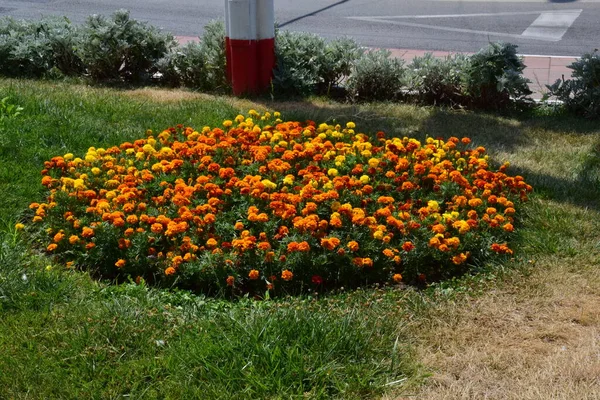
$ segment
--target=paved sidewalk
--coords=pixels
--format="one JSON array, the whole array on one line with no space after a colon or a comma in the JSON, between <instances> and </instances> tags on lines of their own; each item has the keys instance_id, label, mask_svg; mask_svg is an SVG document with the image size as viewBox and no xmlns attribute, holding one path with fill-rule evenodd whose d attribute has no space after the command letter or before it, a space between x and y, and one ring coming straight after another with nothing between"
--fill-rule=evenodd
<instances>
[{"instance_id":1,"label":"paved sidewalk","mask_svg":"<svg viewBox=\"0 0 600 400\"><path fill-rule=\"evenodd\" d=\"M566 67L578 58L572 57L533 55L524 55L523 57L526 68L524 71L524 76L531 80L530 89L534 92L532 97L538 99L542 97L543 93L547 92L545 84L552 84L558 79L564 78L567 79L571 77L572 70ZM443 51L431 51L408 49L389 49L393 56L404 59L408 64L415 56L422 56L427 53L431 53L436 57L445 57L454 53ZM184 36L177 36L176 39L181 45L191 41L199 41L198 37Z\"/></svg>"}]
</instances>

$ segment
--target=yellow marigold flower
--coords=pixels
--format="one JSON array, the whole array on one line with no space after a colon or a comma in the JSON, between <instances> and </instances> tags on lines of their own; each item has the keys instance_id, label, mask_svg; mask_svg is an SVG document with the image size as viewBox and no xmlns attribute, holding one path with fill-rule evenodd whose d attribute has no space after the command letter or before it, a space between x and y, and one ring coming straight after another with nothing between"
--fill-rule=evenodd
<instances>
[{"instance_id":1,"label":"yellow marigold flower","mask_svg":"<svg viewBox=\"0 0 600 400\"><path fill-rule=\"evenodd\" d=\"M369 166L376 169L380 162L380 160L376 158L372 158L368 160L368 162Z\"/></svg>"},{"instance_id":2,"label":"yellow marigold flower","mask_svg":"<svg viewBox=\"0 0 600 400\"><path fill-rule=\"evenodd\" d=\"M338 175L339 174L338 170L334 168L330 168L328 171L328 175L332 177L334 177Z\"/></svg>"},{"instance_id":3,"label":"yellow marigold flower","mask_svg":"<svg viewBox=\"0 0 600 400\"><path fill-rule=\"evenodd\" d=\"M267 179L265 179L260 182L267 188L273 190L277 188L277 184Z\"/></svg>"},{"instance_id":4,"label":"yellow marigold flower","mask_svg":"<svg viewBox=\"0 0 600 400\"><path fill-rule=\"evenodd\" d=\"M233 125L233 121L229 120L225 120L223 123L223 126L226 128L228 128L232 126Z\"/></svg>"},{"instance_id":5,"label":"yellow marigold flower","mask_svg":"<svg viewBox=\"0 0 600 400\"><path fill-rule=\"evenodd\" d=\"M17 223L16 225L15 223L15 230L19 231L24 229L25 225L21 223Z\"/></svg>"},{"instance_id":6,"label":"yellow marigold flower","mask_svg":"<svg viewBox=\"0 0 600 400\"><path fill-rule=\"evenodd\" d=\"M439 211L440 207L438 202L433 200L429 200L431 201L428 201L428 207L430 211L435 212Z\"/></svg>"},{"instance_id":7,"label":"yellow marigold flower","mask_svg":"<svg viewBox=\"0 0 600 400\"><path fill-rule=\"evenodd\" d=\"M362 175L360 178L360 182L364 184L366 184L370 182L370 179L368 175Z\"/></svg>"},{"instance_id":8,"label":"yellow marigold flower","mask_svg":"<svg viewBox=\"0 0 600 400\"><path fill-rule=\"evenodd\" d=\"M354 122L348 122L346 125L347 128L350 129L354 129L356 126Z\"/></svg>"}]
</instances>

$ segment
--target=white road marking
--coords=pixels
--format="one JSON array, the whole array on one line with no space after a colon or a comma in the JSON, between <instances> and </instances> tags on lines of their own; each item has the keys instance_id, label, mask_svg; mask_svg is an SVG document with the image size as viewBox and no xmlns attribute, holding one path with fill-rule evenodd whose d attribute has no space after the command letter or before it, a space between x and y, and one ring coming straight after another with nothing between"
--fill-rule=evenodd
<instances>
[{"instance_id":1,"label":"white road marking","mask_svg":"<svg viewBox=\"0 0 600 400\"><path fill-rule=\"evenodd\" d=\"M582 12L582 10L565 11L559 12L544 12L521 34L526 37L537 38L542 37L555 39L555 41L559 41Z\"/></svg>"},{"instance_id":2,"label":"white road marking","mask_svg":"<svg viewBox=\"0 0 600 400\"><path fill-rule=\"evenodd\" d=\"M560 40L564 35L583 10L579 9L575 10L570 10L515 12L463 14L392 16L346 17L350 19L387 24L454 32L478 34L489 36L498 36L522 39L527 39L556 42ZM403 19L424 19L447 18L480 17L517 16L515 15L540 15L522 34L516 34L479 30L466 29L399 21Z\"/></svg>"}]
</instances>

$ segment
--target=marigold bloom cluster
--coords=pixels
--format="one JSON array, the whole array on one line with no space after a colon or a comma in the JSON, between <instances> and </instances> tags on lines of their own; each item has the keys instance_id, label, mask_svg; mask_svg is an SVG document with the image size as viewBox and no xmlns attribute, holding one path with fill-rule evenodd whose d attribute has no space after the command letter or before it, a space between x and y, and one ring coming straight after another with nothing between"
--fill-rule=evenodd
<instances>
[{"instance_id":1,"label":"marigold bloom cluster","mask_svg":"<svg viewBox=\"0 0 600 400\"><path fill-rule=\"evenodd\" d=\"M514 230L515 211L532 189L521 176L508 176L505 165L493 171L484 147L473 147L468 138L426 139L387 137L382 131L372 136L355 132L355 124L340 125L310 122L280 121L278 113L261 115L253 111L224 122L225 129L206 127L199 131L179 126L107 149L91 147L85 155L55 157L46 162L41 183L48 189L46 202L31 204L32 221L47 237L46 249L56 257L82 268L97 269L106 276L127 274L152 280L179 281L185 286L210 292L226 288L242 292L358 284L365 282L411 282L463 272L472 260L481 260L494 254L513 254L506 242Z\"/></svg>"}]
</instances>

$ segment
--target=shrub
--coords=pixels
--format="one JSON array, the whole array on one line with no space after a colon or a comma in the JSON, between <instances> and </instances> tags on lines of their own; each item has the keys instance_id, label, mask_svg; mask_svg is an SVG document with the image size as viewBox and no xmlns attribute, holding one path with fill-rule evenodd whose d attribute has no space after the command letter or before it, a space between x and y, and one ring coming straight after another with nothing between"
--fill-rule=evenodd
<instances>
[{"instance_id":1,"label":"shrub","mask_svg":"<svg viewBox=\"0 0 600 400\"><path fill-rule=\"evenodd\" d=\"M489 45L470 57L470 62L467 71L467 93L470 97L470 102L472 106L480 108L504 108L512 104L511 98L517 100L522 100L531 93L528 86L529 80L523 77L522 73L525 67L521 59L516 52L517 46L505 43L490 43Z\"/></svg>"},{"instance_id":2,"label":"shrub","mask_svg":"<svg viewBox=\"0 0 600 400\"><path fill-rule=\"evenodd\" d=\"M465 99L464 90L465 75L469 65L469 57L464 55L458 54L444 58L440 58L434 57L430 52L421 57L415 57L411 63L407 68L407 89L411 95L416 96L416 100L423 103L432 104L458 105L463 103Z\"/></svg>"},{"instance_id":3,"label":"shrub","mask_svg":"<svg viewBox=\"0 0 600 400\"><path fill-rule=\"evenodd\" d=\"M228 88L229 84L227 80L226 71L225 27L223 21L217 20L209 22L205 27L203 36L201 38L201 48L205 61L203 64L206 76L207 90L222 90Z\"/></svg>"},{"instance_id":4,"label":"shrub","mask_svg":"<svg viewBox=\"0 0 600 400\"><path fill-rule=\"evenodd\" d=\"M137 81L149 78L154 73L153 68L154 64L176 45L172 34L163 33L153 26L131 19L128 10L119 10L109 19L101 15L90 16L82 28L82 44L78 52L90 76L97 81L114 81L118 80L131 81Z\"/></svg>"},{"instance_id":5,"label":"shrub","mask_svg":"<svg viewBox=\"0 0 600 400\"><path fill-rule=\"evenodd\" d=\"M25 229L38 234L47 251L60 262L101 273L104 277L142 276L147 279L213 293L226 290L232 293L296 292L310 288L324 289L378 282L407 282L443 278L466 271L470 264L483 262L494 254L512 254L506 243L512 232L514 214L531 189L520 176L506 175L506 165L492 171L484 147L470 148L468 139L426 140L388 138L381 132L372 138L356 131L352 121L345 126L277 120L278 113L260 115L251 109L249 117L238 115L234 121L224 121L225 129L205 127L202 131L180 127L106 149L92 148L80 159L71 154L55 157L45 163L42 182L48 191L44 202L30 204L33 220Z\"/></svg>"},{"instance_id":6,"label":"shrub","mask_svg":"<svg viewBox=\"0 0 600 400\"><path fill-rule=\"evenodd\" d=\"M163 58L158 61L156 65L157 70L162 74L161 81L165 84L176 87L181 85L193 88L204 89L208 86L208 78L205 66L205 54L202 45L196 42L188 42L183 46L173 49Z\"/></svg>"},{"instance_id":7,"label":"shrub","mask_svg":"<svg viewBox=\"0 0 600 400\"><path fill-rule=\"evenodd\" d=\"M402 79L404 75L403 61L391 56L390 50L372 50L365 53L354 65L350 76L348 80L348 89L352 98L365 101L376 100L391 100L396 99L399 95L403 84Z\"/></svg>"},{"instance_id":8,"label":"shrub","mask_svg":"<svg viewBox=\"0 0 600 400\"><path fill-rule=\"evenodd\" d=\"M78 34L76 29L67 18L47 17L37 21L18 21L11 18L0 19L0 73L10 76L27 76L40 77L55 69L65 74L71 74L81 72L81 62L74 52L78 44Z\"/></svg>"},{"instance_id":9,"label":"shrub","mask_svg":"<svg viewBox=\"0 0 600 400\"><path fill-rule=\"evenodd\" d=\"M346 38L335 39L326 44L325 51L317 62L319 69L318 74L320 82L318 92L325 94L330 94L332 88L338 88L345 79L349 76L356 61L364 54L364 50L352 39Z\"/></svg>"},{"instance_id":10,"label":"shrub","mask_svg":"<svg viewBox=\"0 0 600 400\"><path fill-rule=\"evenodd\" d=\"M556 96L558 100L563 102L567 110L590 118L596 118L600 117L600 56L597 49L594 52L585 54L578 60L567 66L573 70L572 75L574 79L562 80L558 80L552 85L547 85L551 96Z\"/></svg>"},{"instance_id":11,"label":"shrub","mask_svg":"<svg viewBox=\"0 0 600 400\"><path fill-rule=\"evenodd\" d=\"M219 21L212 21L205 27L205 31L199 42L188 42L183 46L172 49L166 56L158 61L156 66L161 75L161 81L167 85L176 86L182 85L197 89L210 91L223 90L229 86L226 75L225 34L223 22Z\"/></svg>"},{"instance_id":12,"label":"shrub","mask_svg":"<svg viewBox=\"0 0 600 400\"><path fill-rule=\"evenodd\" d=\"M319 61L322 60L326 51L326 44L324 39L317 35L303 32L277 31L275 40L276 54L276 65L273 75L273 89L276 94L293 95L307 95L315 93L317 88L321 81L320 73L321 69Z\"/></svg>"}]
</instances>

